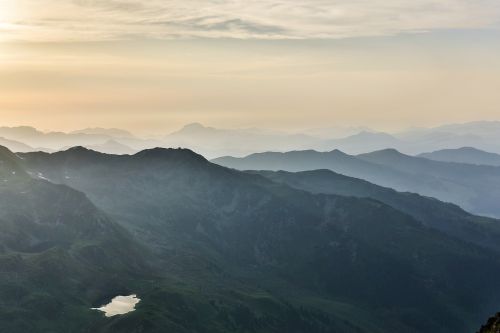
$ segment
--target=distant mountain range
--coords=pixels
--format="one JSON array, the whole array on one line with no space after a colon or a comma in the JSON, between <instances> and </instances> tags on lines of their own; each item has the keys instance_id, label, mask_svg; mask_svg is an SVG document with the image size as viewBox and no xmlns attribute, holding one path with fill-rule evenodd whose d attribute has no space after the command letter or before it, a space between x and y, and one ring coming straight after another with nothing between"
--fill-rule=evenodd
<instances>
[{"instance_id":1,"label":"distant mountain range","mask_svg":"<svg viewBox=\"0 0 500 333\"><path fill-rule=\"evenodd\" d=\"M498 227L500 221L471 215L450 204L412 194L400 193L358 180L323 171L304 174L243 172L216 165L187 149L150 149L131 155L109 155L78 147L61 152L12 154L6 148L0 156L0 193L2 209L0 216L0 293L0 324L13 333L32 331L34 326L57 333L79 330L85 332L205 332L378 333L423 332L464 333L474 331L500 306ZM90 309L120 293L136 293L141 300L134 313L109 319ZM355 157L366 165L373 164Z\"/></svg>"},{"instance_id":2,"label":"distant mountain range","mask_svg":"<svg viewBox=\"0 0 500 333\"><path fill-rule=\"evenodd\" d=\"M384 133L365 128L336 127L290 132L254 128L232 129L225 129L210 127L197 123L187 125L175 132L155 138L142 138L124 130L118 129L90 128L67 133L57 132L43 132L31 127L0 127L0 138L5 139L1 143L17 152L36 151L50 151L64 150L69 147L80 146L99 149L104 152L121 154L134 152L155 147L181 147L195 150L209 159L227 155L240 157L255 153L270 151L286 152L284 151L312 149L322 151L341 150L349 154L357 154L386 149L395 149L409 155L415 155L445 149L456 149L468 147L500 154L500 122L473 122L463 124L449 125L433 128L413 129L396 133ZM106 144L111 141L113 145Z\"/></svg>"},{"instance_id":3,"label":"distant mountain range","mask_svg":"<svg viewBox=\"0 0 500 333\"><path fill-rule=\"evenodd\" d=\"M124 144L119 142L114 139L111 139L101 144L91 145L85 147L89 149L98 152L110 154L115 154L119 155L128 154L130 155L136 153L137 151Z\"/></svg>"},{"instance_id":4,"label":"distant mountain range","mask_svg":"<svg viewBox=\"0 0 500 333\"><path fill-rule=\"evenodd\" d=\"M316 130L306 130L302 133L287 133L254 129L236 129L230 130L207 127L200 124L189 124L179 131L171 134L166 137L167 146L175 147L180 146L198 151L209 158L226 155L241 157L253 153L269 151L277 151L281 152L293 150L315 149L321 151L327 151L338 149L350 154L357 154L390 148L412 155L442 149L455 149L467 146L500 153L500 122L475 122L463 124L450 125L427 129L414 129L392 134L380 132L368 129L360 129L353 133L357 129L349 128L342 131L332 127L330 138L328 138L328 129ZM345 133L345 137L338 137L339 133Z\"/></svg>"},{"instance_id":5,"label":"distant mountain range","mask_svg":"<svg viewBox=\"0 0 500 333\"><path fill-rule=\"evenodd\" d=\"M125 131L117 129L102 129L100 128L86 129L69 133L59 132L43 132L31 127L0 127L0 137L16 142L4 142L5 146L17 152L36 151L43 151L50 152L67 149L68 147L79 146L86 146L103 150L103 151L115 153L123 153L124 151L133 152L143 149L162 145L161 141L138 138Z\"/></svg>"},{"instance_id":6,"label":"distant mountain range","mask_svg":"<svg viewBox=\"0 0 500 333\"><path fill-rule=\"evenodd\" d=\"M447 162L465 163L470 164L481 165L500 166L500 154L491 153L480 150L475 148L469 147L465 147L461 148L455 149L450 149L440 150L429 153L423 153L418 156L433 160Z\"/></svg>"},{"instance_id":7,"label":"distant mountain range","mask_svg":"<svg viewBox=\"0 0 500 333\"><path fill-rule=\"evenodd\" d=\"M272 131L257 129L219 129L211 127L207 127L197 123L186 125L180 130L166 136L164 141L167 146L172 147L182 147L191 149L199 152L203 155L209 157L215 157L223 155L230 151L232 155L240 156L245 155L251 152L260 151L266 151L271 149L278 150L288 150L300 147L305 148L316 144L322 140L305 134L290 134Z\"/></svg>"},{"instance_id":8,"label":"distant mountain range","mask_svg":"<svg viewBox=\"0 0 500 333\"><path fill-rule=\"evenodd\" d=\"M409 156L392 149L388 149L365 154L353 156L336 150L330 152L304 151L295 151L284 153L269 152L250 155L244 158L225 157L212 160L214 163L241 170L280 170L294 172L321 169L328 169L344 175L364 179L376 184L392 188L401 191L408 191L454 203L471 212L484 215L500 216L500 168L495 167L435 161L420 157Z\"/></svg>"},{"instance_id":9,"label":"distant mountain range","mask_svg":"<svg viewBox=\"0 0 500 333\"><path fill-rule=\"evenodd\" d=\"M16 141L3 138L0 138L0 145L4 147L9 147L12 151L19 152L28 152L35 151L35 149L21 142Z\"/></svg>"},{"instance_id":10,"label":"distant mountain range","mask_svg":"<svg viewBox=\"0 0 500 333\"><path fill-rule=\"evenodd\" d=\"M100 135L107 136L115 138L123 138L132 139L136 138L133 134L128 131L122 129L110 128L88 128L84 129L71 132L70 134L81 134L96 135Z\"/></svg>"}]
</instances>

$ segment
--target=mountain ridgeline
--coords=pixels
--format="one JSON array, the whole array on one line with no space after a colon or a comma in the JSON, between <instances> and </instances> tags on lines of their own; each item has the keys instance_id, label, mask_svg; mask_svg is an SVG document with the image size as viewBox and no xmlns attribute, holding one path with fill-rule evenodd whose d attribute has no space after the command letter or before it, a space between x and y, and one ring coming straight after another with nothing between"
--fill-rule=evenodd
<instances>
[{"instance_id":1,"label":"mountain ridgeline","mask_svg":"<svg viewBox=\"0 0 500 333\"><path fill-rule=\"evenodd\" d=\"M254 171L273 181L313 193L333 194L352 197L371 198L382 202L410 215L424 225L465 241L495 250L500 253L500 226L495 219L476 216L465 211L458 206L431 198L408 192L398 192L392 189L379 186L360 179L344 176L328 170L314 170L294 173L282 171L277 172L267 171Z\"/></svg>"},{"instance_id":2,"label":"mountain ridgeline","mask_svg":"<svg viewBox=\"0 0 500 333\"><path fill-rule=\"evenodd\" d=\"M195 123L189 124L171 133L151 134L143 137L135 135L123 129L109 128L90 128L69 132L45 132L29 126L9 127L0 127L0 144L16 152L44 151L49 152L64 150L74 146L82 146L105 153L120 154L133 154L138 151L155 147L183 147L191 149L208 158L214 158L227 155L238 157L266 151L285 151L311 149L326 151L338 149L350 154L358 154L390 148L412 155L439 150L426 156L431 159L464 163L494 165L498 166L498 157L493 154L500 154L500 122L486 121L442 126L434 128L415 128L396 133L386 133L363 127L332 127L311 129L295 132L291 132L261 128L217 128Z\"/></svg>"},{"instance_id":3,"label":"mountain ridgeline","mask_svg":"<svg viewBox=\"0 0 500 333\"><path fill-rule=\"evenodd\" d=\"M6 150L2 152L1 178L2 218L0 222L0 259L9 263L8 274L0 274L1 293L0 320L12 332L40 331L63 332L319 332L390 332L475 332L487 316L500 307L498 229L499 221L472 215L453 205L413 194L401 193L327 171L304 173L243 172L217 165L187 149L150 149L131 155L109 155L77 147L62 152L13 154ZM123 316L107 318L89 309L124 292L137 294L141 300L136 311ZM373 164L383 176L385 168L358 158L360 169ZM19 260L32 268L17 266ZM36 268L48 271L40 274Z\"/></svg>"},{"instance_id":4,"label":"mountain ridgeline","mask_svg":"<svg viewBox=\"0 0 500 333\"><path fill-rule=\"evenodd\" d=\"M419 157L423 157L429 159L438 161L449 162L464 163L468 164L481 165L500 166L500 155L498 154L486 152L472 147L464 147L457 149L447 149L436 151L429 153L424 153L419 155Z\"/></svg>"},{"instance_id":5,"label":"mountain ridgeline","mask_svg":"<svg viewBox=\"0 0 500 333\"><path fill-rule=\"evenodd\" d=\"M403 154L393 149L386 149L379 151L353 156L335 150L330 152L304 151L294 151L285 153L271 152L250 155L244 158L224 157L211 161L224 166L242 170L266 170L277 171L281 170L293 172L323 169L328 169L347 176L364 179L375 184L395 189L399 191L407 191L436 198L440 200L453 203L475 214L500 217L500 167L436 161L420 157L415 157Z\"/></svg>"}]
</instances>

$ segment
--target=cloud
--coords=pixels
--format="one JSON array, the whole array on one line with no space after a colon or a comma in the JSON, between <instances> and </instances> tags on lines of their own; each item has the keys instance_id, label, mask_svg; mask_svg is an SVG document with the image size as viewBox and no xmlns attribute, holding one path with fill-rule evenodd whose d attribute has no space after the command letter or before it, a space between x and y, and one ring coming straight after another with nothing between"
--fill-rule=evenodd
<instances>
[{"instance_id":1,"label":"cloud","mask_svg":"<svg viewBox=\"0 0 500 333\"><path fill-rule=\"evenodd\" d=\"M102 40L144 38L168 39L175 38L236 38L285 39L340 38L388 35L446 29L472 29L498 27L500 20L500 1L496 0L252 0L82 0L3 0L0 4L0 40ZM1 10L12 12L2 20Z\"/></svg>"}]
</instances>

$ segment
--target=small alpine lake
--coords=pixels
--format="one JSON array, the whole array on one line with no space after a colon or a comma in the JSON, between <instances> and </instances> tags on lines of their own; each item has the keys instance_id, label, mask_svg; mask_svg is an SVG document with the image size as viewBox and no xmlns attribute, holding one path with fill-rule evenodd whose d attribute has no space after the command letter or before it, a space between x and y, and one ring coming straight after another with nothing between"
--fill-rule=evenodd
<instances>
[{"instance_id":1,"label":"small alpine lake","mask_svg":"<svg viewBox=\"0 0 500 333\"><path fill-rule=\"evenodd\" d=\"M104 313L106 317L113 317L113 316L126 314L130 312L135 311L135 306L141 301L138 297L134 294L129 296L115 296L110 303L99 308L92 308L92 310L96 310L100 311Z\"/></svg>"}]
</instances>

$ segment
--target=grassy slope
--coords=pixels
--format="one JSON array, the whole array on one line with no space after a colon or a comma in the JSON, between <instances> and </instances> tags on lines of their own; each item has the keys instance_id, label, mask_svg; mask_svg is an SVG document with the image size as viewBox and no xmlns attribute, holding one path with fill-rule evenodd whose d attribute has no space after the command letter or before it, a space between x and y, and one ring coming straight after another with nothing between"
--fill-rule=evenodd
<instances>
[{"instance_id":1,"label":"grassy slope","mask_svg":"<svg viewBox=\"0 0 500 333\"><path fill-rule=\"evenodd\" d=\"M213 165L189 151L175 150L151 150L129 157L108 156L79 149L52 155L40 154L24 154L30 169L43 172L50 179L66 183L87 193L91 199L136 233L139 238L152 245L170 274L187 281L189 286L208 288L204 293L220 295L222 290L220 276L226 276L225 286L236 291L249 284L259 293L264 288L273 299L284 299L298 307L313 307L365 326L369 330L375 326L386 332L464 332L475 324L480 311L471 307L496 298L495 282L490 278L498 273L499 265L495 255L425 228L411 217L381 203L369 200L310 194L273 183L257 175L250 175Z\"/></svg>"}]
</instances>

